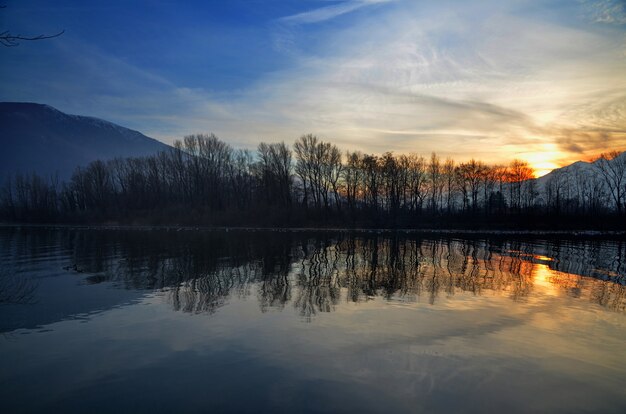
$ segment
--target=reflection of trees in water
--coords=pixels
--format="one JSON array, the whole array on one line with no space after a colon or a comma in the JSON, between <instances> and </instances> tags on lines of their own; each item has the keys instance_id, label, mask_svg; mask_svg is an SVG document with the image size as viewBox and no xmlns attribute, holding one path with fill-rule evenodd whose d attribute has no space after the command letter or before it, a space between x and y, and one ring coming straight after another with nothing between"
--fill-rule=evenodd
<instances>
[{"instance_id":1,"label":"reflection of trees in water","mask_svg":"<svg viewBox=\"0 0 626 414\"><path fill-rule=\"evenodd\" d=\"M92 283L110 281L131 289L162 289L174 309L189 312L213 312L234 296L256 296L262 311L293 304L306 319L320 312L331 312L341 300L361 302L376 296L412 301L425 300L432 305L443 297L452 297L460 292L482 295L487 293L505 295L514 300L525 300L534 289L537 266L545 266L552 270L549 282L571 297L584 299L611 309L624 310L626 277L623 261L626 251L622 241L495 240L421 239L388 235L338 235L280 232L216 232L42 230L14 230L0 239L1 246L26 262L48 249L48 254L68 256L73 269L85 272Z\"/></svg>"},{"instance_id":2,"label":"reflection of trees in water","mask_svg":"<svg viewBox=\"0 0 626 414\"><path fill-rule=\"evenodd\" d=\"M35 260L38 255L42 254L50 243L50 237L46 234L31 235L27 237L18 237L15 229L7 229L6 234L10 237L0 237L0 305L7 304L29 304L36 301L36 293L39 283L31 277L23 272L21 268L23 264ZM17 261L15 258L21 258Z\"/></svg>"},{"instance_id":3,"label":"reflection of trees in water","mask_svg":"<svg viewBox=\"0 0 626 414\"><path fill-rule=\"evenodd\" d=\"M221 267L209 274L200 275L186 280L166 290L168 303L171 303L175 310L179 311L199 313L202 312L213 312L218 308L224 305L228 296L234 292L238 292L245 295L249 294L248 288L251 282L256 280L255 274L256 268L246 265L238 267Z\"/></svg>"},{"instance_id":4,"label":"reflection of trees in water","mask_svg":"<svg viewBox=\"0 0 626 414\"><path fill-rule=\"evenodd\" d=\"M306 242L301 245L303 256L299 265L294 273L297 290L294 301L294 305L303 317L309 318L318 312L329 312L333 310L340 298L340 287L338 283L339 272L338 268L339 254L337 247L337 243L329 239L315 239L314 241Z\"/></svg>"},{"instance_id":5,"label":"reflection of trees in water","mask_svg":"<svg viewBox=\"0 0 626 414\"><path fill-rule=\"evenodd\" d=\"M470 292L479 295L485 290L508 291L514 299L526 296L532 287L531 264L523 265L521 259L517 257L494 256L485 243L476 241L436 240L416 240L393 238L377 239L350 239L339 242L338 245L346 255L347 269L340 269L339 287L347 287L349 300L357 301L361 299L360 293L367 296L402 297L409 299L425 296L430 304L434 304L440 295L453 296L457 291ZM354 290L360 280L360 292ZM360 266L353 264L361 262Z\"/></svg>"},{"instance_id":6,"label":"reflection of trees in water","mask_svg":"<svg viewBox=\"0 0 626 414\"><path fill-rule=\"evenodd\" d=\"M578 275L555 272L550 278L550 283L557 286L569 296L576 298L583 298L587 295L591 302L613 310L622 311L626 311L626 286L620 284L607 282L605 281Z\"/></svg>"},{"instance_id":7,"label":"reflection of trees in water","mask_svg":"<svg viewBox=\"0 0 626 414\"><path fill-rule=\"evenodd\" d=\"M621 285L593 282L594 284L591 290L591 301L600 305L611 309L623 311L626 310L626 289Z\"/></svg>"}]
</instances>

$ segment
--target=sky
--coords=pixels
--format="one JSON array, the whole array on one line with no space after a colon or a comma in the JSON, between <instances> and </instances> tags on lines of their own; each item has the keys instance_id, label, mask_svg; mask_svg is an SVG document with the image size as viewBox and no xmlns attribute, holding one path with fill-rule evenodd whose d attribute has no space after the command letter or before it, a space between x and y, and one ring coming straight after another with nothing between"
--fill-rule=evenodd
<instances>
[{"instance_id":1,"label":"sky","mask_svg":"<svg viewBox=\"0 0 626 414\"><path fill-rule=\"evenodd\" d=\"M626 150L626 0L494 0L476 1L360 0L276 0L134 1L6 0L0 12L0 30L27 35L66 31L59 38L0 49L0 101L24 101L50 104L63 112L100 117L169 143L188 134L212 132L233 146L253 149L261 142L291 142L309 132L346 150L380 153L387 151L428 155L432 152L461 161L477 158L490 163L507 163L514 158L526 160L542 175L552 169L579 160L588 160L606 150Z\"/></svg>"}]
</instances>

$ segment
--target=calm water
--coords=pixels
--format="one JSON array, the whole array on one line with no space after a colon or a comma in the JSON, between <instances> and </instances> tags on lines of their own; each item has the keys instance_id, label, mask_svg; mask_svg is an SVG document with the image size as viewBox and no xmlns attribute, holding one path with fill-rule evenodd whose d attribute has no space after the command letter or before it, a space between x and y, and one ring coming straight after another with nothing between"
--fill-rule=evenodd
<instances>
[{"instance_id":1,"label":"calm water","mask_svg":"<svg viewBox=\"0 0 626 414\"><path fill-rule=\"evenodd\" d=\"M626 405L626 242L620 241L513 240L509 239L426 239L414 236L214 231L36 229L0 228L0 411L8 413L29 412L388 412L580 412L625 413Z\"/></svg>"}]
</instances>

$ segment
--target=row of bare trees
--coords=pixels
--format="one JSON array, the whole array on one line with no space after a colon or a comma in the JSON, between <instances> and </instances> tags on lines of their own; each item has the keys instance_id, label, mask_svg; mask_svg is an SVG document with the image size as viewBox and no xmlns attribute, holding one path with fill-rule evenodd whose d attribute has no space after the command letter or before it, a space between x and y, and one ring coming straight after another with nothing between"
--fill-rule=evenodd
<instances>
[{"instance_id":1,"label":"row of bare trees","mask_svg":"<svg viewBox=\"0 0 626 414\"><path fill-rule=\"evenodd\" d=\"M504 216L544 213L569 214L602 214L613 210L622 215L626 180L626 167L617 153L605 155L594 164L594 172L570 170L552 175L541 188L533 178L533 171L525 161L514 160L508 165L490 165L474 159L458 163L449 158L444 160L434 153L428 158L415 154L395 155L389 152L379 155L350 151L342 153L337 146L309 134L298 138L292 149L284 143L260 143L256 152L235 149L212 135L189 135L176 143L171 150L147 157L97 161L77 169L68 182L32 175L11 177L0 192L0 207L3 218L16 221L89 220L116 220L159 216L164 222L199 221L215 224L263 224L268 214L280 221L296 220L302 224L331 219L373 220L380 225L412 222L416 218L467 215Z\"/></svg>"}]
</instances>

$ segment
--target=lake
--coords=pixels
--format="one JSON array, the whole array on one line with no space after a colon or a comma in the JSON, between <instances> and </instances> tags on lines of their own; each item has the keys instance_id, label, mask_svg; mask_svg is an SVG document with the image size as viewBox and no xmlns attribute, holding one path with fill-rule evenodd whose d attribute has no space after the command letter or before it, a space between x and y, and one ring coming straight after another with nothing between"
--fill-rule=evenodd
<instances>
[{"instance_id":1,"label":"lake","mask_svg":"<svg viewBox=\"0 0 626 414\"><path fill-rule=\"evenodd\" d=\"M619 413L626 412L626 245L623 240L489 237L459 238L371 232L255 231L172 229L129 229L0 227L0 399L3 413L42 412L85 413L198 412L384 412Z\"/></svg>"}]
</instances>

